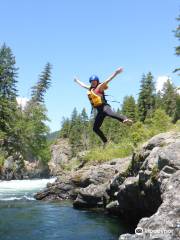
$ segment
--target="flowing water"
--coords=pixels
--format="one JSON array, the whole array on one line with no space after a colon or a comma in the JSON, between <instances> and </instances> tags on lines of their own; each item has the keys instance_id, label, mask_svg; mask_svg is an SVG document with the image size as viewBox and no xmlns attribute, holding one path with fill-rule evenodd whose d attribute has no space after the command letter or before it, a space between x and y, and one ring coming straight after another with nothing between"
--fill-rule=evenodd
<instances>
[{"instance_id":1,"label":"flowing water","mask_svg":"<svg viewBox=\"0 0 180 240\"><path fill-rule=\"evenodd\" d=\"M52 202L36 201L33 196L37 191L41 190L46 186L47 182L52 182L56 179L40 179L38 180L22 180L0 181L0 240L113 240L118 239L119 235L129 229L115 217L109 217L101 212L81 211L73 209L71 202Z\"/></svg>"}]
</instances>

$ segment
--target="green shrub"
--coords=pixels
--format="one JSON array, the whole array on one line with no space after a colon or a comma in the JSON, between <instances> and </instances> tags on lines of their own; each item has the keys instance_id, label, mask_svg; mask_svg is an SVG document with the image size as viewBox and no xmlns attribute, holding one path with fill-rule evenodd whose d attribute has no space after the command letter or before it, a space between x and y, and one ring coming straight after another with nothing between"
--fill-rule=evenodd
<instances>
[{"instance_id":1,"label":"green shrub","mask_svg":"<svg viewBox=\"0 0 180 240\"><path fill-rule=\"evenodd\" d=\"M0 167L3 166L5 159L4 153L0 151Z\"/></svg>"},{"instance_id":2,"label":"green shrub","mask_svg":"<svg viewBox=\"0 0 180 240\"><path fill-rule=\"evenodd\" d=\"M145 122L148 127L152 133L154 135L163 132L165 132L173 128L172 119L166 114L164 110L160 109L157 109L154 113L152 117L152 118L147 119Z\"/></svg>"},{"instance_id":3,"label":"green shrub","mask_svg":"<svg viewBox=\"0 0 180 240\"><path fill-rule=\"evenodd\" d=\"M159 170L157 166L154 166L151 173L151 181L153 182L157 181L159 172Z\"/></svg>"},{"instance_id":4,"label":"green shrub","mask_svg":"<svg viewBox=\"0 0 180 240\"><path fill-rule=\"evenodd\" d=\"M91 150L84 156L84 160L87 162L97 162L99 163L104 162L110 160L114 158L122 158L127 156L133 153L133 147L131 143L126 141L122 142L124 143L116 144L112 144L112 143L108 145L103 149L102 147L98 147Z\"/></svg>"},{"instance_id":5,"label":"green shrub","mask_svg":"<svg viewBox=\"0 0 180 240\"><path fill-rule=\"evenodd\" d=\"M134 123L130 130L131 131L130 136L130 141L135 145L133 146L137 146L140 143L147 139L149 137L150 133L149 129L144 125L140 122L136 122L135 125Z\"/></svg>"}]
</instances>

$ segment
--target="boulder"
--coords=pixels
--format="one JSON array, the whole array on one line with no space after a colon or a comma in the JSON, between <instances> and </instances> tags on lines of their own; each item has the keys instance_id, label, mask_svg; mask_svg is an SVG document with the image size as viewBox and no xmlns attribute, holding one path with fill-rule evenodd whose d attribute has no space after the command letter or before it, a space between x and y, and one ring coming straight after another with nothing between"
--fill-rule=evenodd
<instances>
[{"instance_id":1,"label":"boulder","mask_svg":"<svg viewBox=\"0 0 180 240\"><path fill-rule=\"evenodd\" d=\"M137 218L138 223L135 235L131 234L122 234L119 239L125 239L129 240L138 239L148 239L171 240L180 239L180 133L163 133L154 137L143 146L141 155L146 155L137 176L138 183L136 187L132 180L131 194L129 191L129 177L119 187L119 191L117 196L120 212L125 215L130 213L128 212L133 205L135 213L133 217ZM144 191L144 202L142 198L138 199L137 196L140 191ZM139 216L139 211L135 211L140 204L142 215ZM152 213L148 213L148 209L152 209ZM134 192L132 199L130 196ZM128 203L129 198L132 200ZM147 150L149 154L145 154Z\"/></svg>"},{"instance_id":2,"label":"boulder","mask_svg":"<svg viewBox=\"0 0 180 240\"><path fill-rule=\"evenodd\" d=\"M158 211L150 217L148 218L142 218L138 224L137 228L141 229L143 231L139 234L133 235L129 234L125 234L121 235L119 239L125 239L129 240L138 239L146 239L173 240L180 239L180 170L179 170L171 176L165 188L162 189L162 203L158 209Z\"/></svg>"},{"instance_id":3,"label":"boulder","mask_svg":"<svg viewBox=\"0 0 180 240\"><path fill-rule=\"evenodd\" d=\"M47 178L50 176L49 173L49 169L48 165L43 163L44 162L36 161L33 162L25 161L20 153L16 152L11 156L8 157L5 161L3 166L1 170L1 174L0 176L2 180L24 179L41 178Z\"/></svg>"},{"instance_id":4,"label":"boulder","mask_svg":"<svg viewBox=\"0 0 180 240\"><path fill-rule=\"evenodd\" d=\"M50 177L50 172L49 168L47 164L42 162L43 161L36 161L32 162L24 161L24 169L23 178L25 179L42 178L46 178Z\"/></svg>"},{"instance_id":5,"label":"boulder","mask_svg":"<svg viewBox=\"0 0 180 240\"><path fill-rule=\"evenodd\" d=\"M108 162L102 164L98 164L93 166L86 166L76 171L66 173L62 173L58 178L57 182L48 187L41 193L41 192L34 196L38 199L45 199L43 200L52 199L74 199L78 198L76 202L81 201L80 199L84 199L83 201L90 199L90 198L83 197L83 193L85 195L86 189L88 194L90 194L90 191L93 190L91 196L96 192L95 188L99 189L98 186L100 186L101 199L106 193L106 188L113 176L115 176L118 172L122 172L126 170L131 158L124 158L122 159L114 159ZM86 206L91 208L92 203L86 202ZM97 207L99 207L99 204L97 200ZM77 207L77 204L73 205ZM91 185L91 187L87 187ZM79 206L80 209L80 203Z\"/></svg>"},{"instance_id":6,"label":"boulder","mask_svg":"<svg viewBox=\"0 0 180 240\"><path fill-rule=\"evenodd\" d=\"M70 144L68 140L69 139L67 139L60 138L56 140L56 143L51 146L51 156L52 156L50 161L49 164L50 171L51 175L57 176L58 175L62 172L62 167L66 164L68 163L71 158L72 153Z\"/></svg>"},{"instance_id":7,"label":"boulder","mask_svg":"<svg viewBox=\"0 0 180 240\"><path fill-rule=\"evenodd\" d=\"M106 205L106 201L107 201L106 197L107 195L105 189L106 191L106 184L97 185L91 184L88 187L79 189L77 197L73 203L73 206L76 208L90 208L101 207L105 207Z\"/></svg>"},{"instance_id":8,"label":"boulder","mask_svg":"<svg viewBox=\"0 0 180 240\"><path fill-rule=\"evenodd\" d=\"M8 157L4 162L4 164L1 170L1 179L4 180L21 179L23 179L24 167L24 161L22 155L19 153L17 152L13 155Z\"/></svg>"}]
</instances>

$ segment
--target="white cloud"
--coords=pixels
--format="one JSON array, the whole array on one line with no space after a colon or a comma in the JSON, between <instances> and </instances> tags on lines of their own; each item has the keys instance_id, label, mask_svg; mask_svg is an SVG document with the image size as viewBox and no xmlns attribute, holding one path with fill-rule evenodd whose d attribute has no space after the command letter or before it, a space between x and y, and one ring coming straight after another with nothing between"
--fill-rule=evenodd
<instances>
[{"instance_id":1,"label":"white cloud","mask_svg":"<svg viewBox=\"0 0 180 240\"><path fill-rule=\"evenodd\" d=\"M22 97L18 97L16 98L18 105L22 107L23 110L24 108L29 100L30 99Z\"/></svg>"},{"instance_id":2,"label":"white cloud","mask_svg":"<svg viewBox=\"0 0 180 240\"><path fill-rule=\"evenodd\" d=\"M159 76L156 81L156 92L161 91L162 91L164 83L167 82L168 78L170 81L171 82L172 82L170 77L169 77L165 75L163 76Z\"/></svg>"}]
</instances>

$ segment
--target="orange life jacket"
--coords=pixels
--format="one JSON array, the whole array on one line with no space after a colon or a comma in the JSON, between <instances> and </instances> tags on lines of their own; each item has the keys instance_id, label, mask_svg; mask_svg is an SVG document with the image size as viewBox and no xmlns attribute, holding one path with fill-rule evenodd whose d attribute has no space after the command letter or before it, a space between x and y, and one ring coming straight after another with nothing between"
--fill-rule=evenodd
<instances>
[{"instance_id":1,"label":"orange life jacket","mask_svg":"<svg viewBox=\"0 0 180 240\"><path fill-rule=\"evenodd\" d=\"M102 93L102 96L99 95L94 92L94 88L91 89L91 87L87 93L89 99L91 104L94 108L96 108L106 103L108 102L106 101L104 93ZM106 89L108 88L107 86Z\"/></svg>"}]
</instances>

